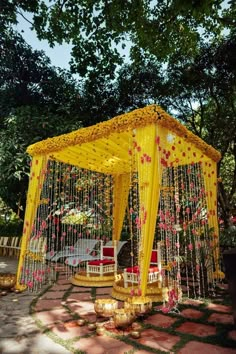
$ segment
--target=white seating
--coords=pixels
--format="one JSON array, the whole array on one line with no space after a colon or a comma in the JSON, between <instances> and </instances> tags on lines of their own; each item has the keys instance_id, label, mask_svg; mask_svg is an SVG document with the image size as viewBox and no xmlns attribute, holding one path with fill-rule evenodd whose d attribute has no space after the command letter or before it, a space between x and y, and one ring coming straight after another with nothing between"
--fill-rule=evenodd
<instances>
[{"instance_id":1,"label":"white seating","mask_svg":"<svg viewBox=\"0 0 236 354\"><path fill-rule=\"evenodd\" d=\"M94 260L99 260L101 255L93 256L90 254L84 255L80 254L76 255L76 254L74 255L70 255L67 259L66 257L65 263L70 266L75 267L79 266L81 263ZM128 242L126 241L116 241L116 245L117 255L117 257L119 253L124 244ZM113 245L113 241L109 241L105 244L106 248L107 246L111 246Z\"/></svg>"},{"instance_id":2,"label":"white seating","mask_svg":"<svg viewBox=\"0 0 236 354\"><path fill-rule=\"evenodd\" d=\"M94 274L98 274L99 276L103 276L103 275L108 273L112 273L116 274L117 272L117 250L116 241L114 241L114 245L103 245L103 241L101 241L101 252L100 259L93 260L91 261L87 261L86 266L86 270L87 276L93 275Z\"/></svg>"},{"instance_id":3,"label":"white seating","mask_svg":"<svg viewBox=\"0 0 236 354\"><path fill-rule=\"evenodd\" d=\"M157 249L153 249L151 255L150 266L148 272L148 283L153 283L159 281L161 282L162 279L161 274L161 254L160 241L157 246ZM136 266L125 268L123 274L124 283L124 287L127 288L129 283L134 284L138 284L140 281L140 270L139 266L136 265Z\"/></svg>"},{"instance_id":4,"label":"white seating","mask_svg":"<svg viewBox=\"0 0 236 354\"><path fill-rule=\"evenodd\" d=\"M46 259L57 262L60 258L66 258L71 256L79 258L89 256L89 255L99 241L95 239L85 239L81 238L72 246L67 246L62 249L62 250L55 253L53 252L48 252L46 256Z\"/></svg>"}]
</instances>

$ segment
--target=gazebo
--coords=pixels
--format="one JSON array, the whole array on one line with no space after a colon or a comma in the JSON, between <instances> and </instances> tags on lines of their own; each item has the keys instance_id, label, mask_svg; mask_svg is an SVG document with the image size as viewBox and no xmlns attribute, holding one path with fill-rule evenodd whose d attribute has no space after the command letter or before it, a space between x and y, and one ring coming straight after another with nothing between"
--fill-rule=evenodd
<instances>
[{"instance_id":1,"label":"gazebo","mask_svg":"<svg viewBox=\"0 0 236 354\"><path fill-rule=\"evenodd\" d=\"M107 121L63 135L44 140L28 147L27 152L32 156L32 160L21 250L17 275L17 287L21 289L26 287L37 290L44 281L49 281L54 275L54 269L49 258L56 253L65 250L73 252L73 245L80 239L98 239L120 241L125 219L130 225L130 237L137 240L138 248L138 260L140 280L137 286L139 296L146 296L148 289L148 272L154 241L160 241L162 245L161 253L165 286L169 286L171 278L177 286L181 281L181 271L187 277L191 274L191 278L198 284L199 290L197 294L204 292L208 284L214 284L215 279L222 277L219 267L219 261L217 205L217 163L220 159L221 154L192 133L158 106L152 105L116 117ZM122 287L122 275L115 279L116 289ZM205 279L204 272L208 273L204 284L200 279ZM119 290L115 290L114 295L119 298ZM90 251L97 252L96 248Z\"/></svg>"}]
</instances>

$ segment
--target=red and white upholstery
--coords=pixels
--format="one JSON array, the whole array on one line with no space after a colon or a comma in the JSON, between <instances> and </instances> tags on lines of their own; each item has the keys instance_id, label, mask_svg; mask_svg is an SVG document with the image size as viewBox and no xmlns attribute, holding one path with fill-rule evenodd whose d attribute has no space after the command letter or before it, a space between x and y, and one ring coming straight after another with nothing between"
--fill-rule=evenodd
<instances>
[{"instance_id":1,"label":"red and white upholstery","mask_svg":"<svg viewBox=\"0 0 236 354\"><path fill-rule=\"evenodd\" d=\"M88 261L86 264L86 272L88 277L91 274L98 274L102 276L107 273L112 273L116 274L117 272L117 254L116 241L114 241L114 245L104 246L102 240L101 243L101 255L100 259L96 260Z\"/></svg>"},{"instance_id":2,"label":"red and white upholstery","mask_svg":"<svg viewBox=\"0 0 236 354\"><path fill-rule=\"evenodd\" d=\"M157 249L153 249L151 255L150 266L148 272L148 283L152 283L154 282L161 281L162 280L161 273L161 254L160 241L157 246ZM128 287L128 283L134 284L138 284L140 280L140 271L139 266L132 266L134 267L129 267L124 269L123 275L124 283L124 287L126 288Z\"/></svg>"}]
</instances>

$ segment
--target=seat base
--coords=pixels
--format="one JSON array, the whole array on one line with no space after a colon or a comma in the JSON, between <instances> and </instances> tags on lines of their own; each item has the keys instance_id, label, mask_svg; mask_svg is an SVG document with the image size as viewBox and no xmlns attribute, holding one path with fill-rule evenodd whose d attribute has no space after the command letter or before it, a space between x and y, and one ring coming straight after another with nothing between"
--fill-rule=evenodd
<instances>
[{"instance_id":1,"label":"seat base","mask_svg":"<svg viewBox=\"0 0 236 354\"><path fill-rule=\"evenodd\" d=\"M99 274L95 274L91 275L88 278L86 271L79 271L81 272L77 272L74 276L70 278L70 282L74 285L76 286L89 287L112 287L113 284L115 280L115 276L114 273L108 274L105 275L101 277Z\"/></svg>"},{"instance_id":2,"label":"seat base","mask_svg":"<svg viewBox=\"0 0 236 354\"><path fill-rule=\"evenodd\" d=\"M134 284L138 284L139 282L140 277L139 276L139 268L138 266L134 266L134 267L127 268L125 269L123 274L124 282L124 287L126 288L128 287L128 283ZM152 266L149 268L148 277L148 283L153 283L161 280L161 275L157 266Z\"/></svg>"},{"instance_id":3,"label":"seat base","mask_svg":"<svg viewBox=\"0 0 236 354\"><path fill-rule=\"evenodd\" d=\"M130 297L130 298L134 296L133 294L138 294L139 286L134 284L126 288L125 289L122 275L118 275L115 280L113 284L112 294L111 295L112 297L118 300L125 301ZM152 302L163 302L163 300L168 301L168 291L172 289L172 287L163 287L163 286L162 282L158 281L153 283L147 284L147 289L145 295L146 296L150 298L151 298Z\"/></svg>"}]
</instances>

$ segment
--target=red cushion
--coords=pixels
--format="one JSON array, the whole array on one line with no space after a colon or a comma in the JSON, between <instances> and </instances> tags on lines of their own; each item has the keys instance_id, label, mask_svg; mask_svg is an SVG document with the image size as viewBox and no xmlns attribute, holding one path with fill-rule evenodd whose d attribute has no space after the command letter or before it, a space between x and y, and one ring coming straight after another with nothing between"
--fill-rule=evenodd
<instances>
[{"instance_id":1,"label":"red cushion","mask_svg":"<svg viewBox=\"0 0 236 354\"><path fill-rule=\"evenodd\" d=\"M158 254L157 250L153 250L151 254L151 263L157 263L158 259Z\"/></svg>"},{"instance_id":2,"label":"red cushion","mask_svg":"<svg viewBox=\"0 0 236 354\"><path fill-rule=\"evenodd\" d=\"M103 247L103 256L108 257L114 257L114 247Z\"/></svg>"},{"instance_id":3,"label":"red cushion","mask_svg":"<svg viewBox=\"0 0 236 354\"><path fill-rule=\"evenodd\" d=\"M136 266L132 267L126 268L126 272L131 273L139 273L139 266Z\"/></svg>"},{"instance_id":4,"label":"red cushion","mask_svg":"<svg viewBox=\"0 0 236 354\"><path fill-rule=\"evenodd\" d=\"M158 267L150 267L149 269L149 273L159 272L157 271L159 271Z\"/></svg>"},{"instance_id":5,"label":"red cushion","mask_svg":"<svg viewBox=\"0 0 236 354\"><path fill-rule=\"evenodd\" d=\"M101 265L105 265L114 264L115 262L115 261L107 259L103 259L105 260L96 260L88 262L89 265L94 265L96 266Z\"/></svg>"},{"instance_id":6,"label":"red cushion","mask_svg":"<svg viewBox=\"0 0 236 354\"><path fill-rule=\"evenodd\" d=\"M139 271L139 266L136 266L132 267L126 268L126 272L131 273L137 273L138 275ZM149 273L152 273L160 271L158 269L158 267L150 267L149 269Z\"/></svg>"}]
</instances>

